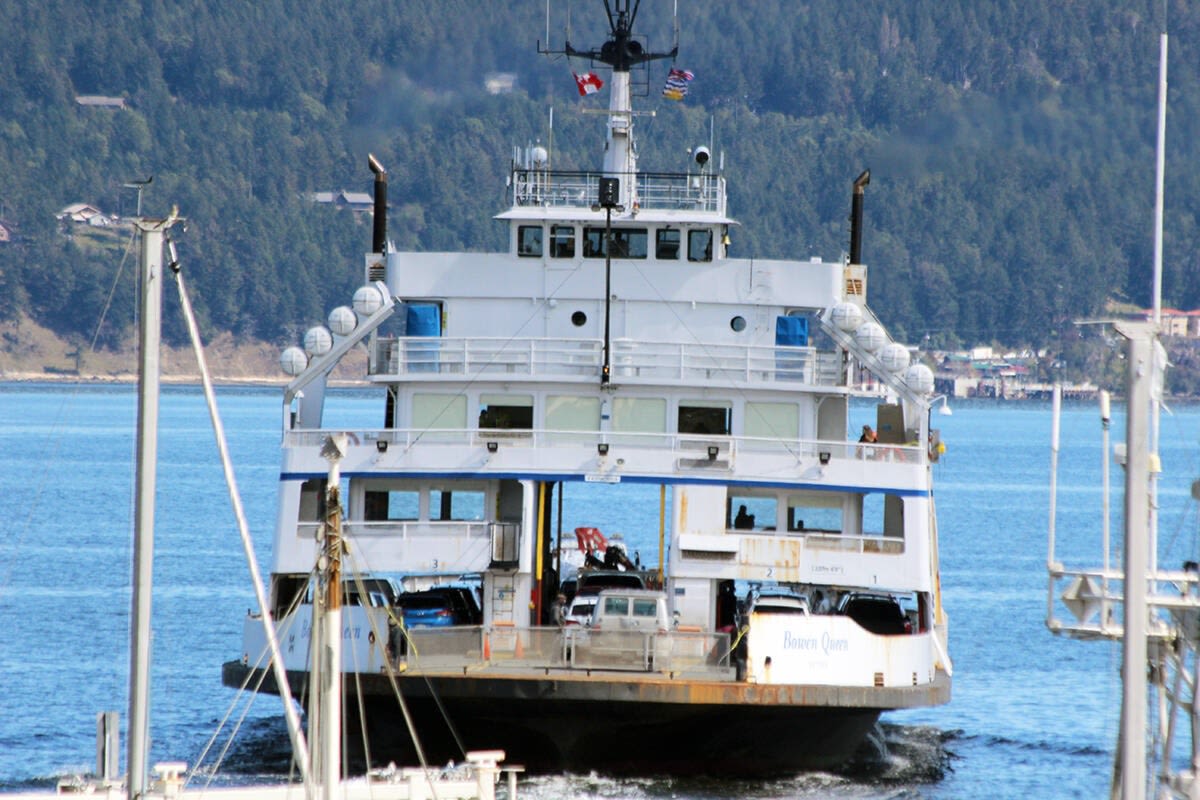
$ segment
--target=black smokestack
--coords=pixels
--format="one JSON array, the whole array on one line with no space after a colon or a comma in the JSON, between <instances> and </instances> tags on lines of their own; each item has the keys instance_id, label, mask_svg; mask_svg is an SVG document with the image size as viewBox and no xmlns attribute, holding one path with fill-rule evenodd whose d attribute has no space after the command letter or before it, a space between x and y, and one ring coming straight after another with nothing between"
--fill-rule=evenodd
<instances>
[{"instance_id":1,"label":"black smokestack","mask_svg":"<svg viewBox=\"0 0 1200 800\"><path fill-rule=\"evenodd\" d=\"M861 243L863 212L863 201L865 188L870 182L870 169L865 169L853 182L850 251L849 264L861 264Z\"/></svg>"},{"instance_id":2,"label":"black smokestack","mask_svg":"<svg viewBox=\"0 0 1200 800\"><path fill-rule=\"evenodd\" d=\"M374 203L372 253L385 253L387 230L387 172L380 163L372 154L368 154L368 160L371 171L375 174L374 187Z\"/></svg>"}]
</instances>

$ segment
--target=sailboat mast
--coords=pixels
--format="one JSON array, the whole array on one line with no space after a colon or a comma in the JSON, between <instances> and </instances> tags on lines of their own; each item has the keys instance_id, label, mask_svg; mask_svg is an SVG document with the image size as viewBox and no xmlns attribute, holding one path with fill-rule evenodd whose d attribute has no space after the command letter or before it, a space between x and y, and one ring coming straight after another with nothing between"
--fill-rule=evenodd
<instances>
[{"instance_id":1,"label":"sailboat mast","mask_svg":"<svg viewBox=\"0 0 1200 800\"><path fill-rule=\"evenodd\" d=\"M175 223L177 217L173 214L165 220L138 219L135 223L141 233L138 407L134 552L132 582L129 721L127 737L127 775L128 797L134 800L143 796L146 789L149 709L148 694L150 658L150 638L157 447L164 232Z\"/></svg>"},{"instance_id":2,"label":"sailboat mast","mask_svg":"<svg viewBox=\"0 0 1200 800\"><path fill-rule=\"evenodd\" d=\"M329 465L326 492L325 522L322 533L323 550L318 588L321 595L314 604L314 643L319 643L319 652L314 652L313 672L316 688L314 698L320 710L315 716L321 729L316 732L310 730L309 742L314 751L313 765L315 777L320 782L322 800L338 800L341 795L341 754L342 679L341 562L343 547L341 526L342 512L340 497L340 462L347 449L346 435L341 434L328 437L321 453Z\"/></svg>"}]
</instances>

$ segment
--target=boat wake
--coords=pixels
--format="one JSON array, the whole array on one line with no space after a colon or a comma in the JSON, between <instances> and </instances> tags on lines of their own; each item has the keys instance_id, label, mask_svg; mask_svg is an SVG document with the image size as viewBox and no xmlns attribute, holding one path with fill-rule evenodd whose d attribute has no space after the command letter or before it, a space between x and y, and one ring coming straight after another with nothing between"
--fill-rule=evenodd
<instances>
[{"instance_id":1,"label":"boat wake","mask_svg":"<svg viewBox=\"0 0 1200 800\"><path fill-rule=\"evenodd\" d=\"M638 800L658 798L687 798L691 800L714 800L732 797L777 800L788 798L861 798L865 800L898 800L921 797L920 787L938 782L944 778L954 757L948 746L959 734L925 726L880 725L872 732L868 742L847 768L837 772L811 772L789 777L760 780L673 777L626 778L594 774L582 775L532 776L522 779L522 796L529 798L611 798L615 800Z\"/></svg>"}]
</instances>

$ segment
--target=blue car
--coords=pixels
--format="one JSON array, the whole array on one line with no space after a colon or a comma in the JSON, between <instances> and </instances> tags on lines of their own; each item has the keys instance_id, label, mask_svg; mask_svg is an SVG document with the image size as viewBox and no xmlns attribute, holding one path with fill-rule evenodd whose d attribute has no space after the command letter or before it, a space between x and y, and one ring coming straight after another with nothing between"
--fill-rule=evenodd
<instances>
[{"instance_id":1,"label":"blue car","mask_svg":"<svg viewBox=\"0 0 1200 800\"><path fill-rule=\"evenodd\" d=\"M479 625L482 619L471 590L458 587L439 587L420 592L409 592L400 596L396 602L405 626L409 628L420 627L445 627L459 625Z\"/></svg>"}]
</instances>

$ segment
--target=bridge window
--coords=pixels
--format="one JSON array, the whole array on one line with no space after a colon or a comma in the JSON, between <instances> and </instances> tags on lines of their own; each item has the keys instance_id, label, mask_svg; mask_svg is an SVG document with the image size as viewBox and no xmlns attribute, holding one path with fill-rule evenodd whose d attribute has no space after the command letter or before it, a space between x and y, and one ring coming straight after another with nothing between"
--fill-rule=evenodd
<instances>
[{"instance_id":1,"label":"bridge window","mask_svg":"<svg viewBox=\"0 0 1200 800\"><path fill-rule=\"evenodd\" d=\"M679 260L681 238L679 229L664 228L656 230L656 259L663 260Z\"/></svg>"},{"instance_id":2,"label":"bridge window","mask_svg":"<svg viewBox=\"0 0 1200 800\"><path fill-rule=\"evenodd\" d=\"M645 228L634 229L630 228L613 228L611 232L612 248L612 258L644 259L648 257L648 234ZM606 229L602 227L587 227L584 232L584 257L605 258L605 239Z\"/></svg>"},{"instance_id":3,"label":"bridge window","mask_svg":"<svg viewBox=\"0 0 1200 800\"><path fill-rule=\"evenodd\" d=\"M554 258L573 258L575 254L575 226L563 225L553 225L551 229L551 236L550 255Z\"/></svg>"},{"instance_id":4,"label":"bridge window","mask_svg":"<svg viewBox=\"0 0 1200 800\"><path fill-rule=\"evenodd\" d=\"M543 230L541 226L518 226L518 254L523 257L540 257L543 252Z\"/></svg>"},{"instance_id":5,"label":"bridge window","mask_svg":"<svg viewBox=\"0 0 1200 800\"><path fill-rule=\"evenodd\" d=\"M707 262L712 260L712 249L713 233L711 229L690 230L688 234L688 260L692 262Z\"/></svg>"}]
</instances>

